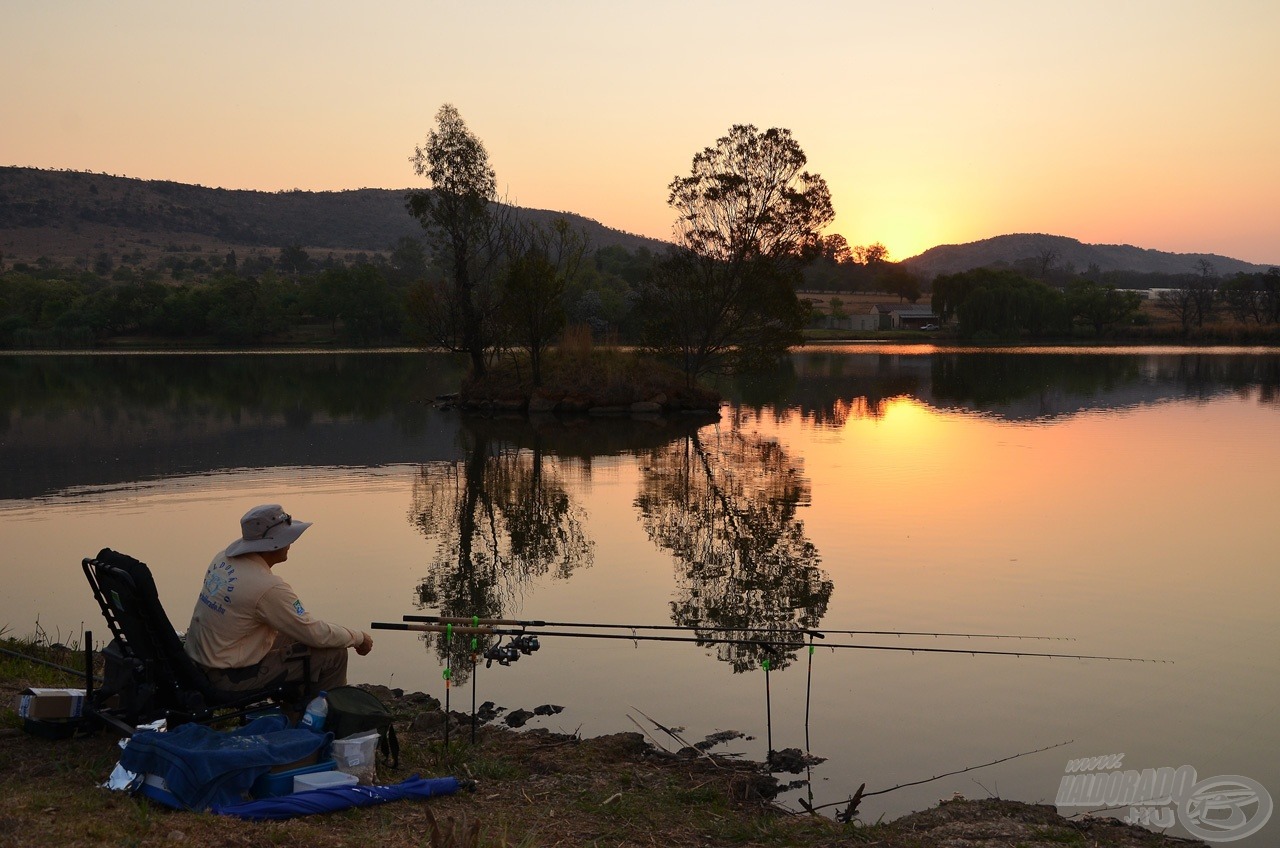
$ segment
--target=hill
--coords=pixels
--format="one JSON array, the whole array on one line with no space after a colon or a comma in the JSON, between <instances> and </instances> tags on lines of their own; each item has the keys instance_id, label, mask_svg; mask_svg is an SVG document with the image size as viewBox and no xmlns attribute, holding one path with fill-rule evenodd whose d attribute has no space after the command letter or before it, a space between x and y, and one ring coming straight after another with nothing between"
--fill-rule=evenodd
<instances>
[{"instance_id":1,"label":"hill","mask_svg":"<svg viewBox=\"0 0 1280 848\"><path fill-rule=\"evenodd\" d=\"M1038 264L1048 260L1051 267L1062 268L1071 266L1079 273L1096 264L1101 272L1114 271L1173 274L1198 272L1200 260L1208 261L1217 275L1229 275L1238 272L1251 273L1267 271L1268 267L1214 254L1182 254L1145 249L1129 245L1108 245L1086 244L1069 237L1041 234L1010 234L959 245L942 245L931 248L916 256L903 260L901 264L929 278L942 274L962 272L976 267L1007 266L1014 267L1024 262Z\"/></svg>"},{"instance_id":2,"label":"hill","mask_svg":"<svg viewBox=\"0 0 1280 848\"><path fill-rule=\"evenodd\" d=\"M0 251L6 261L34 261L42 256L56 260L89 260L103 252L120 255L175 250L227 251L234 248L245 254L297 244L311 251L374 252L390 250L401 237L422 235L421 226L405 211L404 198L409 190L359 189L333 192L228 190L164 181L150 181L99 174L0 166ZM544 223L562 215L584 230L594 247L621 246L633 252L641 247L659 251L665 243L614 229L577 214L518 208L519 217Z\"/></svg>"}]
</instances>

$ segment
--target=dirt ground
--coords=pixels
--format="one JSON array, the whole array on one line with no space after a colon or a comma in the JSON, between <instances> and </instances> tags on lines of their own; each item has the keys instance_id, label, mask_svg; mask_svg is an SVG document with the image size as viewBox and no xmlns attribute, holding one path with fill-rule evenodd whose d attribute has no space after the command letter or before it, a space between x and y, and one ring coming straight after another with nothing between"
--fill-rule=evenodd
<instances>
[{"instance_id":1,"label":"dirt ground","mask_svg":"<svg viewBox=\"0 0 1280 848\"><path fill-rule=\"evenodd\" d=\"M867 824L781 810L769 801L778 782L759 764L679 747L657 730L587 739L538 730L516 731L495 722L479 728L474 746L467 727L453 726L448 747L442 740L442 716L433 698L372 687L395 711L402 744L401 768L380 767L379 782L392 783L412 775L457 777L475 781L475 790L427 801L407 801L280 822L251 823L212 814L173 810L100 787L118 757L118 738L105 732L55 742L25 734L14 710L16 696L27 685L56 685L46 678L25 677L11 669L0 680L0 810L0 846L75 846L273 845L315 848L375 844L378 848L516 846L824 846L869 845L891 848L1040 848L1065 845L1122 848L1173 848L1194 844L1105 818L1065 820L1052 807L999 799L950 801L889 823Z\"/></svg>"}]
</instances>

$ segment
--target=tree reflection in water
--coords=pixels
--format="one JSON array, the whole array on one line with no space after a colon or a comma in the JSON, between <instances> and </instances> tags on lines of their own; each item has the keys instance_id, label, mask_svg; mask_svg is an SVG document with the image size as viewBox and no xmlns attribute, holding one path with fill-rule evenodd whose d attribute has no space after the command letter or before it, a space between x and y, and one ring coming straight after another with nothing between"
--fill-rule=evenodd
<instances>
[{"instance_id":1,"label":"tree reflection in water","mask_svg":"<svg viewBox=\"0 0 1280 848\"><path fill-rule=\"evenodd\" d=\"M810 483L781 444L745 430L741 416L726 427L707 428L650 451L645 458L640 490L635 503L650 539L676 556L678 600L671 602L673 622L693 628L701 639L741 639L756 643L716 644L718 657L739 672L755 669L766 658L774 669L785 667L806 643L804 629L816 629L825 613L834 585L819 566L820 556L796 516L797 509L810 501Z\"/></svg>"},{"instance_id":2,"label":"tree reflection in water","mask_svg":"<svg viewBox=\"0 0 1280 848\"><path fill-rule=\"evenodd\" d=\"M584 509L572 501L564 483L565 470L557 458L546 455L536 434L529 449L492 437L481 423L463 427L462 434L471 441L465 461L422 465L413 483L413 501L408 520L437 544L427 574L415 591L417 606L437 608L441 616L500 618L515 610L525 584L549 573L562 579L593 562L594 544L583 528ZM437 656L452 663L454 682L465 682L470 670L471 636L444 645L444 637L434 637ZM492 643L491 636L475 640L480 653Z\"/></svg>"}]
</instances>

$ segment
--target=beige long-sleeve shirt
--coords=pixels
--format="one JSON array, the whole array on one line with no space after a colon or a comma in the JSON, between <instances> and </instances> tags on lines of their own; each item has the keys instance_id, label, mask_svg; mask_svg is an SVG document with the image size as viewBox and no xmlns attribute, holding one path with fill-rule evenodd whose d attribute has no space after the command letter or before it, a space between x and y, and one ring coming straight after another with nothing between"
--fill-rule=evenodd
<instances>
[{"instance_id":1,"label":"beige long-sleeve shirt","mask_svg":"<svg viewBox=\"0 0 1280 848\"><path fill-rule=\"evenodd\" d=\"M243 668L260 662L276 643L278 636L315 648L356 647L364 642L366 633L319 620L306 611L291 586L273 572L260 555L252 553L228 557L224 551L216 555L207 569L202 590L195 606L185 644L186 653L196 662L211 668Z\"/></svg>"}]
</instances>

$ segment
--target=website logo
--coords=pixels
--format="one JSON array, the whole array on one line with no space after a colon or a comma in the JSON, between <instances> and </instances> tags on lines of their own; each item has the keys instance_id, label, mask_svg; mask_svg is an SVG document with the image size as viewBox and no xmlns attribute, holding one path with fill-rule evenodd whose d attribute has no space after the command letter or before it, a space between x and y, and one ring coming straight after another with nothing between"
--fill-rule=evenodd
<instances>
[{"instance_id":1,"label":"website logo","mask_svg":"<svg viewBox=\"0 0 1280 848\"><path fill-rule=\"evenodd\" d=\"M1273 811L1273 800L1265 787L1253 779L1237 775L1223 775L1200 780L1193 766L1123 769L1123 753L1068 761L1055 802L1058 808L1129 808L1124 822L1165 829L1179 823L1193 836L1208 842L1232 842L1257 833L1269 820Z\"/></svg>"}]
</instances>

